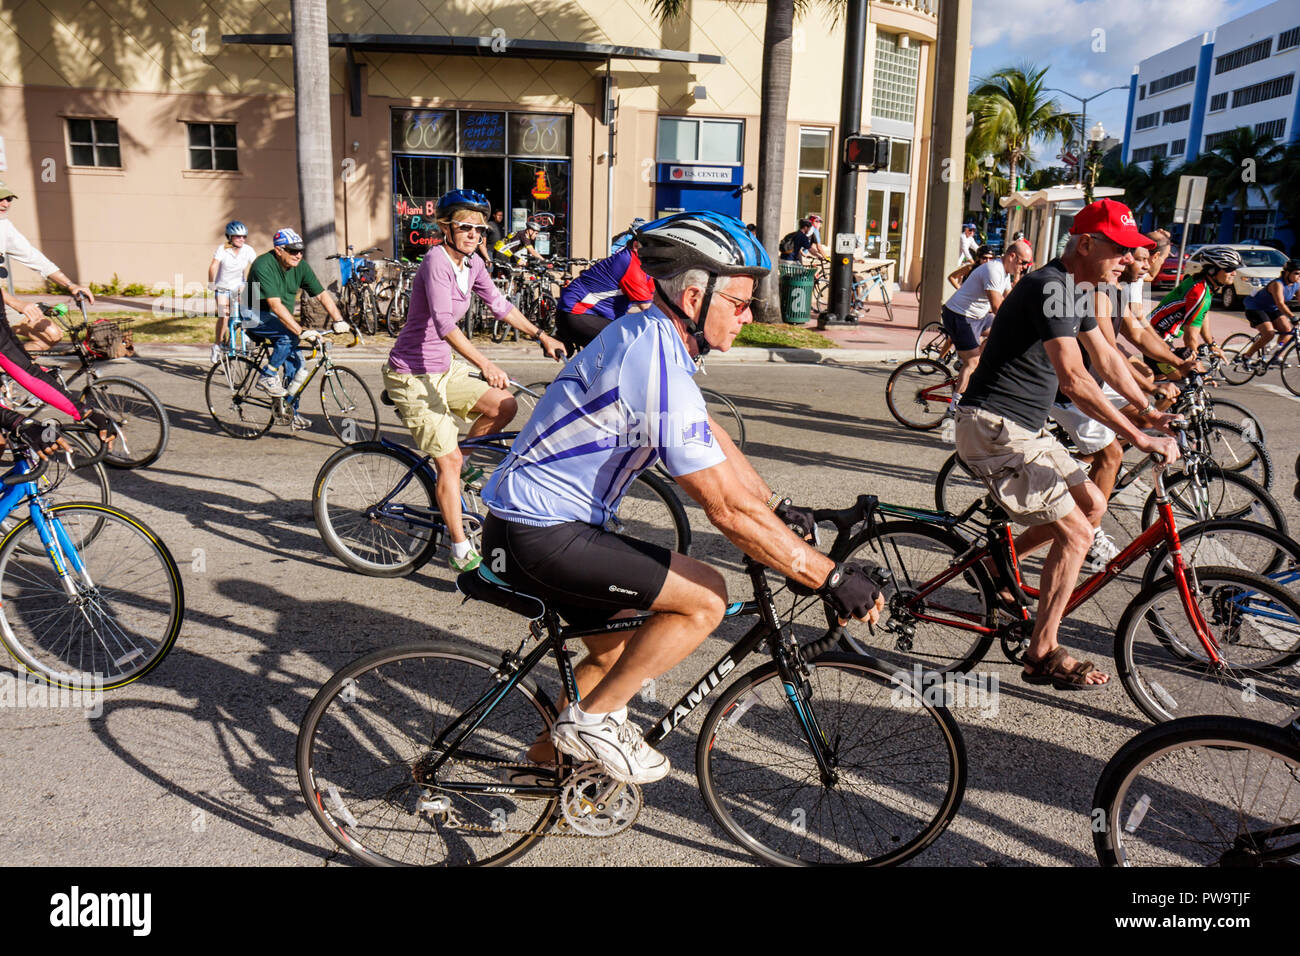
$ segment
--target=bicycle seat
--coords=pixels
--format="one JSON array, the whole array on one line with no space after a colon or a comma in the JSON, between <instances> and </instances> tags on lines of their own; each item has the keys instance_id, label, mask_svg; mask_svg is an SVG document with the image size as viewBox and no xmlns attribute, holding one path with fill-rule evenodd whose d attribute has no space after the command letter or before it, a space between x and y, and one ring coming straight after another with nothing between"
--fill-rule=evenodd
<instances>
[{"instance_id":1,"label":"bicycle seat","mask_svg":"<svg viewBox=\"0 0 1300 956\"><path fill-rule=\"evenodd\" d=\"M541 618L547 609L542 599L516 590L482 564L476 570L461 573L456 579L457 589L469 599L482 600L534 620Z\"/></svg>"}]
</instances>

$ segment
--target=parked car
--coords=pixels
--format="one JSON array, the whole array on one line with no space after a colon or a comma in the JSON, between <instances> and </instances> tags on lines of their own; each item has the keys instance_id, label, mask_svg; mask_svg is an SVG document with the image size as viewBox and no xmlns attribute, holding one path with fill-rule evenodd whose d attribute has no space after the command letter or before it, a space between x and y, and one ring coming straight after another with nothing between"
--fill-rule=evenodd
<instances>
[{"instance_id":1,"label":"parked car","mask_svg":"<svg viewBox=\"0 0 1300 956\"><path fill-rule=\"evenodd\" d=\"M1287 256L1277 249L1257 244L1225 244L1213 246L1203 246L1191 256L1185 266L1185 273L1199 272L1202 266L1199 257L1210 249L1229 248L1234 249L1242 256L1244 267L1237 270L1233 286L1224 289L1220 296L1222 307L1229 310L1239 308L1242 301L1279 276L1281 268L1287 260Z\"/></svg>"},{"instance_id":2,"label":"parked car","mask_svg":"<svg viewBox=\"0 0 1300 956\"><path fill-rule=\"evenodd\" d=\"M1152 281L1152 288L1171 288L1176 284L1178 275L1178 253L1176 246L1166 258L1159 273ZM1186 271L1186 264L1194 252L1203 247L1199 243L1186 248L1183 256L1184 272Z\"/></svg>"}]
</instances>

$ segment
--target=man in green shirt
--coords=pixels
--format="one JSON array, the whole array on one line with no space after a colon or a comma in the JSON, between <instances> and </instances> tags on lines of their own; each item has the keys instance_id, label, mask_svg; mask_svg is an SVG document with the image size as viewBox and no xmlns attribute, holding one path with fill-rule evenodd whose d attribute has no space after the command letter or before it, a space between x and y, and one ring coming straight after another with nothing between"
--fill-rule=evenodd
<instances>
[{"instance_id":1,"label":"man in green shirt","mask_svg":"<svg viewBox=\"0 0 1300 956\"><path fill-rule=\"evenodd\" d=\"M306 373L297 347L302 340L310 342L321 334L315 329L304 330L291 312L299 291L304 289L321 303L334 321L334 332L345 332L348 328L332 297L325 289L308 264L303 261L303 240L294 230L286 228L275 232L272 250L257 257L251 265L247 284L250 308L243 310L243 328L247 333L272 343L273 349L257 387L275 397L283 396L298 385L297 377ZM289 379L289 390L279 382L279 371L282 365ZM295 427L308 427L308 421L295 417Z\"/></svg>"}]
</instances>

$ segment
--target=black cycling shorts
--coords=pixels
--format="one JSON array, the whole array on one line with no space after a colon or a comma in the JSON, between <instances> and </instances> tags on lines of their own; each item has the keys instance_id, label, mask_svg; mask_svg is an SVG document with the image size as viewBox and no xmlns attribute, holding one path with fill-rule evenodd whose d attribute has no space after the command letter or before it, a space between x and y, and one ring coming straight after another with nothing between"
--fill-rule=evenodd
<instances>
[{"instance_id":1,"label":"black cycling shorts","mask_svg":"<svg viewBox=\"0 0 1300 956\"><path fill-rule=\"evenodd\" d=\"M560 311L557 315L557 336L566 346L571 356L602 332L611 320L591 312L578 314Z\"/></svg>"},{"instance_id":2,"label":"black cycling shorts","mask_svg":"<svg viewBox=\"0 0 1300 956\"><path fill-rule=\"evenodd\" d=\"M505 520L489 513L485 521L482 536L482 561L492 572L521 591L539 597L568 623L577 628L597 627L609 621L615 613L628 609L648 611L659 595L668 574L672 551L582 522L572 521L546 527L535 527Z\"/></svg>"},{"instance_id":3,"label":"black cycling shorts","mask_svg":"<svg viewBox=\"0 0 1300 956\"><path fill-rule=\"evenodd\" d=\"M1245 312L1245 317L1251 326L1257 328L1262 325L1266 324L1271 326L1278 318L1284 318L1280 312L1273 314L1262 310L1248 309Z\"/></svg>"},{"instance_id":4,"label":"black cycling shorts","mask_svg":"<svg viewBox=\"0 0 1300 956\"><path fill-rule=\"evenodd\" d=\"M976 350L980 348L980 340L969 320L964 316L944 306L940 308L943 328L959 352Z\"/></svg>"}]
</instances>

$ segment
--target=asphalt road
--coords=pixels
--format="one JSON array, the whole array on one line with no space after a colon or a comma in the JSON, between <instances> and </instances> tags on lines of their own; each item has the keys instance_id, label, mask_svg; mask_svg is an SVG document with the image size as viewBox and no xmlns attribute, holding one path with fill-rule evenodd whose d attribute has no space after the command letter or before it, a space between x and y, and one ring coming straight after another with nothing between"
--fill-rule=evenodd
<instances>
[{"instance_id":1,"label":"asphalt road","mask_svg":"<svg viewBox=\"0 0 1300 956\"><path fill-rule=\"evenodd\" d=\"M347 864L306 812L293 768L296 727L314 693L332 673L371 648L447 635L495 652L519 642L522 620L496 608L461 603L447 569L437 561L408 579L372 579L350 573L322 549L308 501L316 470L338 446L319 430L296 436L280 426L258 442L239 442L217 433L202 402L203 360L196 356L118 364L115 372L135 375L165 399L173 422L170 447L158 463L140 472L113 472L114 501L154 527L182 568L188 609L184 629L170 657L151 675L108 696L101 717L90 719L76 709L0 708L0 827L0 863L18 865ZM1094 865L1088 817L1095 780L1109 756L1146 723L1118 684L1088 695L1063 695L1024 685L996 647L980 668L1001 682L995 708L956 710L970 759L965 801L951 827L913 865ZM935 433L909 433L890 420L882 398L889 365L798 365L779 362L710 365L705 383L731 396L747 418L749 455L770 484L805 504L843 507L865 491L902 504L929 505L937 467L950 452ZM551 839L523 860L535 864L747 864L750 858L726 839L701 802L694 775L694 739L703 708L667 739L664 748L675 766L669 779L645 789L646 805L634 829L610 840ZM1232 390L1264 418L1279 477L1273 490L1294 524L1300 520L1290 475L1300 429L1298 402L1274 383ZM1120 579L1066 624L1062 641L1106 665L1115 622L1137 587ZM735 596L745 583L735 553L692 505L695 551L723 569ZM659 700L674 700L740 631L725 623L718 637L660 683ZM520 382L551 376L527 348L500 362ZM347 359L379 391L379 359ZM631 710L644 725L661 712L639 698Z\"/></svg>"}]
</instances>

